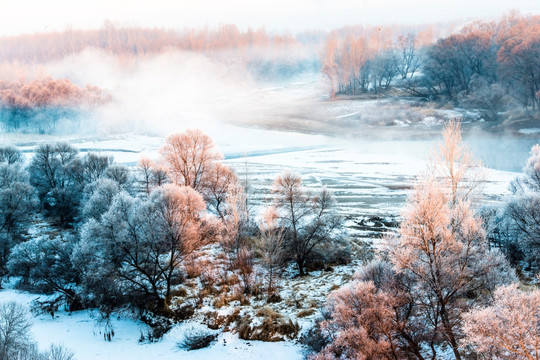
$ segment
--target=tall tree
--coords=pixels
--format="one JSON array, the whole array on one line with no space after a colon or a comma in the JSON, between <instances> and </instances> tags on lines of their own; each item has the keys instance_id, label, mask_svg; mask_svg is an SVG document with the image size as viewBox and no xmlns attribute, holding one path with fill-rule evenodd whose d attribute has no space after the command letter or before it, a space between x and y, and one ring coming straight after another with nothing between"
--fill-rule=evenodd
<instances>
[{"instance_id":1,"label":"tall tree","mask_svg":"<svg viewBox=\"0 0 540 360\"><path fill-rule=\"evenodd\" d=\"M408 208L404 215L396 236L390 237L387 241L389 259L398 272L404 272L415 281L416 302L421 306L424 319L434 335L440 335L442 341L450 346L457 360L462 358L459 342L461 335L461 322L460 313L470 305L468 298L476 298L481 291L493 291L497 283L512 280L512 276L507 273L509 267L504 258L498 251L489 249L481 220L475 213L472 205L481 182L478 173L478 165L466 147L462 144L459 122L452 122L443 130L443 142L439 145L439 153L434 153L429 172L420 177L409 200Z\"/></svg>"}]
</instances>

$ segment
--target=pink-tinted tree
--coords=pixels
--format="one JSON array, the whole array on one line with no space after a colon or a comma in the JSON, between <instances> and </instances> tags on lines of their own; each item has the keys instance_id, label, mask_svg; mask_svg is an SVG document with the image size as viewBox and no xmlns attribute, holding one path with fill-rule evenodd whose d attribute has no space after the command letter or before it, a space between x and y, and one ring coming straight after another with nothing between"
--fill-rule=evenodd
<instances>
[{"instance_id":1,"label":"pink-tinted tree","mask_svg":"<svg viewBox=\"0 0 540 360\"><path fill-rule=\"evenodd\" d=\"M504 258L498 251L489 249L481 220L475 213L472 204L481 181L478 165L461 141L460 123L452 122L443 130L443 142L439 145L439 153L434 153L429 172L418 179L396 236L389 237L387 241L388 257L398 273L404 273L411 277L415 283L413 293L417 294L416 301L421 308L424 320L434 335L440 335L442 341L450 346L457 360L463 357L458 341L461 336L461 322L460 313L470 306L469 298L477 298L481 292L489 292L494 290L495 285L513 280L509 266Z\"/></svg>"},{"instance_id":2,"label":"pink-tinted tree","mask_svg":"<svg viewBox=\"0 0 540 360\"><path fill-rule=\"evenodd\" d=\"M464 321L465 343L472 345L475 350L488 358L499 359L534 360L540 359L540 289L533 289L529 291L519 290L517 283L499 288L495 291L493 305L484 308L474 309L464 315Z\"/></svg>"}]
</instances>

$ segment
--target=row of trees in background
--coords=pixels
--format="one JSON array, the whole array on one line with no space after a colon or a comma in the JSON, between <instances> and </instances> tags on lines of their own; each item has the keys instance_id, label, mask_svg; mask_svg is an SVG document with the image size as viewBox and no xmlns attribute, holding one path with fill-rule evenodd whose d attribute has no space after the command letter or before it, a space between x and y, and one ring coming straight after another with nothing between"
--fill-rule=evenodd
<instances>
[{"instance_id":1,"label":"row of trees in background","mask_svg":"<svg viewBox=\"0 0 540 360\"><path fill-rule=\"evenodd\" d=\"M48 77L34 80L27 82L22 78L15 82L0 81L0 128L5 131L28 131L40 133L50 132L56 128L56 124L63 118L71 118L83 111L97 105L102 104L110 100L109 96L104 94L102 90L94 86L88 85L82 88L74 84L69 79L53 79Z\"/></svg>"},{"instance_id":2,"label":"row of trees in background","mask_svg":"<svg viewBox=\"0 0 540 360\"><path fill-rule=\"evenodd\" d=\"M348 260L347 246L337 237L341 220L335 213L334 200L326 189L314 194L304 189L298 176L289 172L278 176L272 190L275 200L269 207L264 221L257 225L250 216L245 188L234 171L220 161L223 157L217 150L211 138L199 131L189 131L168 137L160 151L161 157L158 163L143 157L135 171L115 163L110 157L89 153L82 156L70 145L63 143L39 145L26 168L21 153L13 148L0 148L0 204L1 276L18 276L22 280L21 285L33 291L58 294L72 311L92 305L109 315L114 308L127 305L160 314L171 315L169 306L174 292L186 276L186 262L194 262L193 255L206 244L219 245L230 260L231 272L239 271L244 293L249 294L252 286L253 264L257 256L267 270L265 286L269 297L275 293L276 274L290 263L296 264L298 272L303 275L311 265ZM50 236L29 234L24 231L36 216L43 217L61 230Z\"/></svg>"},{"instance_id":3,"label":"row of trees in background","mask_svg":"<svg viewBox=\"0 0 540 360\"><path fill-rule=\"evenodd\" d=\"M467 107L487 109L489 119L497 118L497 113L505 109L505 103L514 102L525 108L540 111L540 64L538 60L540 48L540 16L522 16L512 13L496 23L476 22L462 28L459 32L439 39L433 45L429 30L415 32L397 37L381 28L358 34L352 31L330 34L326 43L321 72L329 79L332 97L337 93L346 94L359 94L373 91L377 92L394 86L414 95L430 99L443 98Z\"/></svg>"},{"instance_id":4,"label":"row of trees in background","mask_svg":"<svg viewBox=\"0 0 540 360\"><path fill-rule=\"evenodd\" d=\"M170 30L157 28L125 27L106 21L101 29L93 30L81 30L71 28L61 32L27 34L0 38L0 64L43 64L77 54L89 48L109 53L125 60L159 54L169 51L180 51L199 52L230 65L239 66L248 70L258 77L271 80L296 74L303 71L316 72L320 64L317 54L319 41L324 37L322 32L306 33L296 38L289 34L270 34L264 28L241 30L234 25L224 25L214 28L206 27L199 29Z\"/></svg>"},{"instance_id":5,"label":"row of trees in background","mask_svg":"<svg viewBox=\"0 0 540 360\"><path fill-rule=\"evenodd\" d=\"M501 249L492 245L484 229L481 216L473 207L482 179L478 165L461 142L459 126L452 124L446 128L439 153L432 159L429 171L420 176L408 202L408 207L396 234L388 236L384 241L377 260L360 268L352 283L330 295L328 308L329 314L319 325L323 339L321 352L311 357L316 360L343 359L433 359L443 356L440 352L451 352L456 360L465 358L475 351L488 358L507 359L537 359L540 353L540 289L534 288L529 291L520 289L517 276ZM536 183L540 169L537 165L539 150L535 147L526 171L525 184ZM526 240L522 245L529 252L539 253L537 248L528 248ZM530 211L525 207L517 211L521 214ZM530 235L531 229L521 231L524 236ZM526 226L538 228L538 223L528 223Z\"/></svg>"},{"instance_id":6,"label":"row of trees in background","mask_svg":"<svg viewBox=\"0 0 540 360\"><path fill-rule=\"evenodd\" d=\"M369 91L377 91L389 88L395 78L399 77L404 80L414 76L420 66L419 49L432 43L434 36L433 27L414 29L415 33L410 33L405 35L391 31L390 27L359 28L353 27L334 31L328 36L323 51L322 72L330 82L331 96L335 98L336 93L351 95L365 93Z\"/></svg>"},{"instance_id":7,"label":"row of trees in background","mask_svg":"<svg viewBox=\"0 0 540 360\"><path fill-rule=\"evenodd\" d=\"M290 35L271 35L263 28L241 31L234 25L222 25L214 29L207 27L200 29L186 29L182 31L169 30L158 28L125 27L119 26L110 21L105 21L104 26L97 30L86 30L70 29L60 32L20 35L0 38L0 58L5 61L16 61L26 63L44 63L76 54L90 47L109 51L117 55L136 56L160 53L166 50L174 48L187 51L216 51L255 47L277 47L293 44L297 41Z\"/></svg>"}]
</instances>

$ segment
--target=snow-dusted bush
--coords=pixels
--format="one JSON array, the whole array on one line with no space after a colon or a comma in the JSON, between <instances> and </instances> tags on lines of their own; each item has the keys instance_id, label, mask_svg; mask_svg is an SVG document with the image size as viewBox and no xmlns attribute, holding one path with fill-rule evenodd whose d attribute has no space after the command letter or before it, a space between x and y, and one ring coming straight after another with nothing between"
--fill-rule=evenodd
<instances>
[{"instance_id":1,"label":"snow-dusted bush","mask_svg":"<svg viewBox=\"0 0 540 360\"><path fill-rule=\"evenodd\" d=\"M195 350L204 348L209 346L216 341L218 334L200 329L191 328L186 334L182 342L181 341L178 345L179 348L187 350Z\"/></svg>"},{"instance_id":2,"label":"snow-dusted bush","mask_svg":"<svg viewBox=\"0 0 540 360\"><path fill-rule=\"evenodd\" d=\"M466 335L465 342L472 345L477 351L487 357L499 359L513 359L534 360L540 358L540 289L535 289L528 291L519 290L517 283L500 288L495 291L493 305L484 308L474 309L464 315L464 330Z\"/></svg>"}]
</instances>

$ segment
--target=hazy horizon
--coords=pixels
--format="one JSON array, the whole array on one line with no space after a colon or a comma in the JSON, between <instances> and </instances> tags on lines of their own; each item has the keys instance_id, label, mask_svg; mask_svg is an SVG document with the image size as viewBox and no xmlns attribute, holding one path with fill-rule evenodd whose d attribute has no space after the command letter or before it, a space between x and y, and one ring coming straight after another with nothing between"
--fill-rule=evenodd
<instances>
[{"instance_id":1,"label":"hazy horizon","mask_svg":"<svg viewBox=\"0 0 540 360\"><path fill-rule=\"evenodd\" d=\"M40 1L32 0L2 0L3 5L0 12L0 36L8 36L26 33L61 31L71 27L79 29L93 29L101 27L106 20L125 26L159 27L177 29L192 27L215 26L232 23L243 29L264 27L269 31L289 31L298 32L303 30L318 29L328 30L349 25L357 25L418 24L477 19L494 19L511 10L517 10L523 14L540 13L540 2L532 0L513 1L510 5L507 1L499 0L494 1L484 0L472 2L464 0L441 1L414 0L406 2L391 0L362 0L358 1L346 0L335 3L329 0L301 0L293 2L282 0L276 0L270 3L260 1L244 2L240 0L221 2L203 0L196 3L170 0L157 0L150 3L140 0L125 0L84 2L63 0Z\"/></svg>"}]
</instances>

